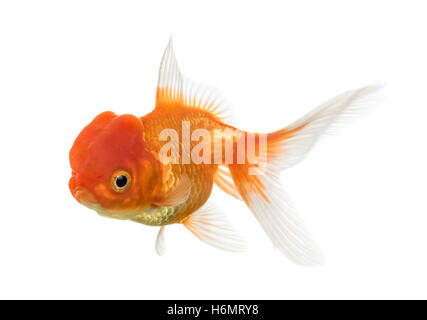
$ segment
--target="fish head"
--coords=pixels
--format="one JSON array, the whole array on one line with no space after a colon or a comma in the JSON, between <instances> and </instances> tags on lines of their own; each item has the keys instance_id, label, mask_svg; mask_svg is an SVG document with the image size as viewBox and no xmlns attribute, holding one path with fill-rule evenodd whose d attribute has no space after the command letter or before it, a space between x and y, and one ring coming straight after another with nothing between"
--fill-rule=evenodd
<instances>
[{"instance_id":1,"label":"fish head","mask_svg":"<svg viewBox=\"0 0 427 320\"><path fill-rule=\"evenodd\" d=\"M130 219L147 206L144 196L151 192L147 184L147 179L155 180L150 154L146 151L143 140L143 126L140 118L127 114L118 116L112 112L107 111L100 114L88 125L82 130L74 142L69 154L69 158L72 171L72 175L69 181L69 188L74 198L80 203L104 216L119 219Z\"/></svg>"}]
</instances>

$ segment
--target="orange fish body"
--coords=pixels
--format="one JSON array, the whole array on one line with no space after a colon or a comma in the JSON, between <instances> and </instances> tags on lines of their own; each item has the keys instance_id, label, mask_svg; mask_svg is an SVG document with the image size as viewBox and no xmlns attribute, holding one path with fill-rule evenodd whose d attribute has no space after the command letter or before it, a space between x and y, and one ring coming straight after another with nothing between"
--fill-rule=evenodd
<instances>
[{"instance_id":1,"label":"orange fish body","mask_svg":"<svg viewBox=\"0 0 427 320\"><path fill-rule=\"evenodd\" d=\"M218 165L214 164L196 164L192 163L182 164L180 160L178 163L165 164L161 165L161 184L151 199L151 203L156 203L162 206L176 187L184 176L187 180L187 184L192 185L184 201L175 206L171 206L170 215L160 215L158 220L151 215L146 215L133 219L135 221L151 225L163 225L182 222L186 217L201 207L208 199L211 193L214 181L214 177L217 171ZM159 137L162 131L166 128L171 129L178 133L179 137L179 141L182 141L182 123L187 122L191 131L201 128L207 130L213 135L214 130L224 128L224 125L213 115L206 111L196 108L179 105L173 105L165 107L159 107L148 115L140 118L144 128L142 138L158 163L161 163L159 156L160 150L164 145L164 141L159 141ZM190 151L197 143L194 141L190 141Z\"/></svg>"},{"instance_id":2,"label":"orange fish body","mask_svg":"<svg viewBox=\"0 0 427 320\"><path fill-rule=\"evenodd\" d=\"M117 115L111 112L103 112L84 128L75 141L70 151L70 161L72 172L69 188L76 200L104 216L118 219L129 220L148 225L161 227L156 243L156 249L159 254L164 254L164 226L180 222L201 240L218 248L233 251L242 251L245 244L218 209L204 206L210 197L214 182L224 191L245 203L253 213L275 246L296 263L304 265L320 264L323 257L292 208L286 201L277 176L280 171L299 162L311 148L321 134L343 114L350 113L360 100L376 91L376 87L367 87L342 94L328 101L306 116L281 130L265 135L248 133L226 124L219 111L216 96L202 95L183 78L179 71L170 41L163 57L160 69L155 108L151 113L139 118L132 115ZM252 145L256 161L251 161L249 154Z\"/></svg>"}]
</instances>

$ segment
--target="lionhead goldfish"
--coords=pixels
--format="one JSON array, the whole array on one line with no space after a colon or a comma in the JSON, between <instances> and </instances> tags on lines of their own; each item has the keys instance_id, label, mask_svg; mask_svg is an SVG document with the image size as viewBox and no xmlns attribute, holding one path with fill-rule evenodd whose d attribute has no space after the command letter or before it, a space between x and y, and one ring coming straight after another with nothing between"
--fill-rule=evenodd
<instances>
[{"instance_id":1,"label":"lionhead goldfish","mask_svg":"<svg viewBox=\"0 0 427 320\"><path fill-rule=\"evenodd\" d=\"M279 172L296 164L303 159L321 135L328 131L329 127L344 117L352 114L364 100L377 92L378 86L369 86L346 92L326 102L299 120L280 130L266 134L259 134L242 131L228 124L222 115L218 95L211 90L201 90L181 75L176 60L171 40L163 56L160 67L155 107L152 112L142 117L126 114L120 116L108 111L100 114L80 132L71 149L69 156L72 172L69 187L72 194L77 201L100 214L112 218L130 220L147 225L160 227L156 242L156 251L162 255L165 249L164 229L166 225L180 223L201 240L218 248L231 251L244 251L244 242L216 207L204 205L210 196L214 183L225 192L244 202L249 208L275 246L295 263L303 265L317 265L322 262L323 256L285 196L278 178ZM248 153L251 148L257 150L250 158Z\"/></svg>"}]
</instances>

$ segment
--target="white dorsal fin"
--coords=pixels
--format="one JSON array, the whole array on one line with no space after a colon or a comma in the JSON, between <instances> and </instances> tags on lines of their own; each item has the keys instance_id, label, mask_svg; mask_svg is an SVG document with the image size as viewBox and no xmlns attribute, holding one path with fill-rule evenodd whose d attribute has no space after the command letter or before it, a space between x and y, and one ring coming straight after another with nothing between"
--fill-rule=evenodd
<instances>
[{"instance_id":1,"label":"white dorsal fin","mask_svg":"<svg viewBox=\"0 0 427 320\"><path fill-rule=\"evenodd\" d=\"M232 117L229 111L225 116L225 100L217 90L203 85L196 84L182 75L179 69L175 55L171 38L161 60L156 96L156 108L185 107L195 108L209 113L219 120L228 120Z\"/></svg>"},{"instance_id":2,"label":"white dorsal fin","mask_svg":"<svg viewBox=\"0 0 427 320\"><path fill-rule=\"evenodd\" d=\"M229 223L224 214L214 206L210 204L204 206L189 216L185 218L182 222L186 228L202 241L212 246L222 250L236 252L241 252L245 250L245 242Z\"/></svg>"},{"instance_id":3,"label":"white dorsal fin","mask_svg":"<svg viewBox=\"0 0 427 320\"><path fill-rule=\"evenodd\" d=\"M183 79L177 63L173 47L172 37L171 37L168 44L161 61L158 80L156 100L156 107L169 104L173 101L179 101L182 99L183 87Z\"/></svg>"},{"instance_id":4,"label":"white dorsal fin","mask_svg":"<svg viewBox=\"0 0 427 320\"><path fill-rule=\"evenodd\" d=\"M165 227L163 226L161 226L156 239L155 249L158 255L161 256L165 253L166 249L165 241L165 237L164 233Z\"/></svg>"}]
</instances>

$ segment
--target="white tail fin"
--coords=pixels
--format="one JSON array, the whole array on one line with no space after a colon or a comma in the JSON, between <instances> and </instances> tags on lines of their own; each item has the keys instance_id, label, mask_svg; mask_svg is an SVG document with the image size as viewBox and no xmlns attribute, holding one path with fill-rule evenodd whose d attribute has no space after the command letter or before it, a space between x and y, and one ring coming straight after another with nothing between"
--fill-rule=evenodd
<instances>
[{"instance_id":1,"label":"white tail fin","mask_svg":"<svg viewBox=\"0 0 427 320\"><path fill-rule=\"evenodd\" d=\"M275 152L268 154L269 162L273 161L274 165L278 166L277 169L282 170L292 166L301 161L308 153L315 144L321 135L331 133L348 120L352 120L356 116L358 116L369 103L376 98L381 87L380 85L371 85L355 90L345 92L329 100L284 129L268 134L268 142L274 145Z\"/></svg>"},{"instance_id":2,"label":"white tail fin","mask_svg":"<svg viewBox=\"0 0 427 320\"><path fill-rule=\"evenodd\" d=\"M379 86L369 86L356 90L346 92L328 101L296 122L285 128L267 135L267 172L257 175L249 175L252 164L235 164L229 165L231 175L240 194L275 246L290 259L298 264L309 266L323 264L323 255L308 233L303 223L287 199L281 187L278 174L281 170L293 166L303 159L321 135L328 131L331 126L346 118L353 116L364 102L378 92Z\"/></svg>"}]
</instances>

